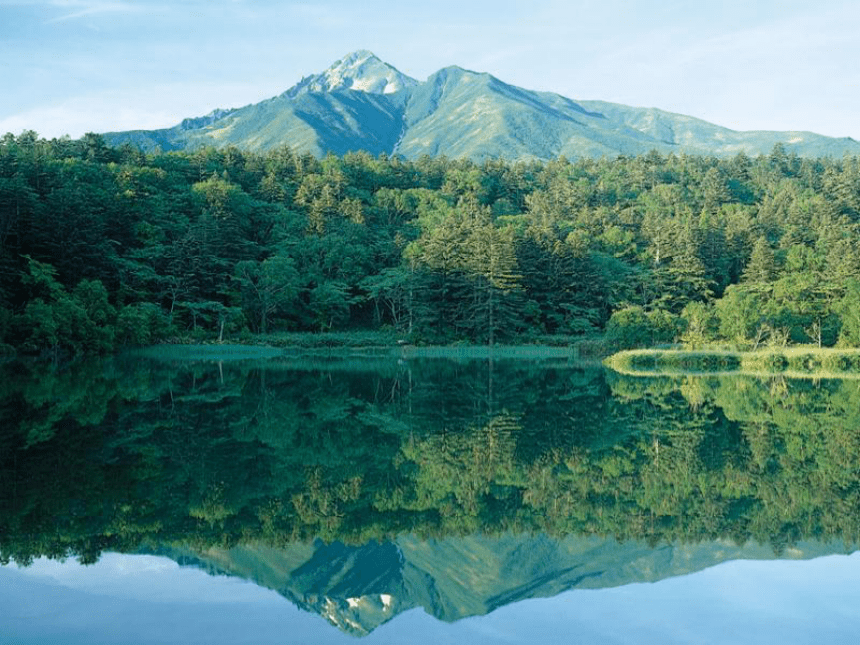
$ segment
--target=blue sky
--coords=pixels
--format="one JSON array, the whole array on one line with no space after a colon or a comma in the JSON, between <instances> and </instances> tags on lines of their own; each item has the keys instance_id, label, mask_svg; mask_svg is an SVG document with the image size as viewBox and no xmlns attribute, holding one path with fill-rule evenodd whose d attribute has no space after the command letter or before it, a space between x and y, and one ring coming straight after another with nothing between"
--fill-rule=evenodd
<instances>
[{"instance_id":1,"label":"blue sky","mask_svg":"<svg viewBox=\"0 0 860 645\"><path fill-rule=\"evenodd\" d=\"M32 129L47 137L96 131L165 127L220 107L237 107L279 94L307 74L319 72L350 51L367 48L403 72L420 80L450 64L490 73L507 82L531 89L553 91L575 99L598 99L688 114L735 129L809 130L833 136L860 137L860 4L854 0L832 0L828 3L726 0L722 2L581 0L389 2L384 0L279 2L253 0L0 0L0 133Z\"/></svg>"},{"instance_id":2,"label":"blue sky","mask_svg":"<svg viewBox=\"0 0 860 645\"><path fill-rule=\"evenodd\" d=\"M97 564L85 568L72 561L61 563L39 559L31 568L0 567L0 631L15 643L54 643L95 645L134 642L140 645L246 644L293 643L336 645L391 645L400 643L533 645L537 643L579 642L606 645L629 643L669 645L751 645L795 643L848 643L856 641L859 596L860 553L804 560L732 561L702 571L656 582L592 590L582 589L504 606L491 613L450 623L440 622L417 609L401 614L360 641L333 628L318 615L302 611L272 591L235 578L211 576L192 568L181 568L168 559L151 556L105 554Z\"/></svg>"}]
</instances>

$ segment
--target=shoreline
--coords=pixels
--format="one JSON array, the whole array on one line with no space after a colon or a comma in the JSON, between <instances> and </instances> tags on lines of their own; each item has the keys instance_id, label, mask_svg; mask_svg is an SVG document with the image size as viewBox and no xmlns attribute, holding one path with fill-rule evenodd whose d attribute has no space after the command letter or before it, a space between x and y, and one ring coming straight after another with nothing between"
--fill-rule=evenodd
<instances>
[{"instance_id":1,"label":"shoreline","mask_svg":"<svg viewBox=\"0 0 860 645\"><path fill-rule=\"evenodd\" d=\"M723 350L649 349L623 350L603 359L605 366L619 373L631 376L637 376L746 375L762 377L782 376L792 378L860 378L860 348L820 348L816 346L790 346L778 348L768 348L751 351Z\"/></svg>"},{"instance_id":2,"label":"shoreline","mask_svg":"<svg viewBox=\"0 0 860 645\"><path fill-rule=\"evenodd\" d=\"M276 346L260 344L161 344L125 350L121 354L165 360L214 360L219 361L242 360L320 358L353 359L380 359L403 360L419 359L460 360L572 360L578 362L588 362L590 357L581 357L577 347L572 345L564 347L531 344L527 345L439 345L417 346L412 345L388 346L384 345L370 346L302 346L298 345Z\"/></svg>"}]
</instances>

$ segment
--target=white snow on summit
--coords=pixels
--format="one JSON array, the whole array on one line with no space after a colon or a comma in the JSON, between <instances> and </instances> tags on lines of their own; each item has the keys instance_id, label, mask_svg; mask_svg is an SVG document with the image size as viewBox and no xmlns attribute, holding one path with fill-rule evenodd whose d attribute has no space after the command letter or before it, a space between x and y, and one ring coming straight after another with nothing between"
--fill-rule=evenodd
<instances>
[{"instance_id":1,"label":"white snow on summit","mask_svg":"<svg viewBox=\"0 0 860 645\"><path fill-rule=\"evenodd\" d=\"M291 97L303 92L324 92L343 89L348 89L379 94L388 94L419 84L416 80L401 73L397 69L381 60L368 50L358 50L337 61L324 72L305 78L287 92Z\"/></svg>"}]
</instances>

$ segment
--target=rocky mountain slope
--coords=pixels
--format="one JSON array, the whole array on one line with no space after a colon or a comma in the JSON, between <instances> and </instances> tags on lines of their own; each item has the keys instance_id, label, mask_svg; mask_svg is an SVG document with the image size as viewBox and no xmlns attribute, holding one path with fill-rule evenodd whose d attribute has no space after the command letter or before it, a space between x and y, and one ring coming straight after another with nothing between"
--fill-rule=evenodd
<instances>
[{"instance_id":1,"label":"rocky mountain slope","mask_svg":"<svg viewBox=\"0 0 860 645\"><path fill-rule=\"evenodd\" d=\"M404 611L418 607L441 620L451 622L469 616L486 614L502 606L529 598L549 597L568 590L615 587L638 582L650 582L702 570L721 562L738 559L776 559L771 547L755 545L740 546L723 541L684 545L661 545L653 548L644 543L592 537L549 538L545 536L507 535L455 537L437 540L422 540L412 536L401 536L394 541L355 546L332 543L296 544L280 549L259 545L245 545L226 550L215 548L198 553L174 551L163 553L186 565L201 567L214 574L238 576L276 591L305 610L319 614L341 630L363 636ZM780 557L801 559L839 552L839 546L803 542Z\"/></svg>"},{"instance_id":2,"label":"rocky mountain slope","mask_svg":"<svg viewBox=\"0 0 860 645\"><path fill-rule=\"evenodd\" d=\"M422 83L407 76L367 51L357 51L334 63L328 70L305 78L279 96L237 109L218 109L206 116L186 119L170 129L105 133L108 143L117 146L128 143L146 150L173 150L231 146L259 152L283 145L319 156L363 150L375 155L383 153L414 159L426 154L462 158L548 159L562 155L570 158L633 155L651 151L729 156L742 152L752 156L769 153L776 143L801 156L837 156L860 153L860 143L850 138L837 139L808 132L735 131L697 119L652 108L640 108L598 101L576 101L553 93L532 91L509 85L486 73L477 73L454 66L439 70Z\"/></svg>"}]
</instances>

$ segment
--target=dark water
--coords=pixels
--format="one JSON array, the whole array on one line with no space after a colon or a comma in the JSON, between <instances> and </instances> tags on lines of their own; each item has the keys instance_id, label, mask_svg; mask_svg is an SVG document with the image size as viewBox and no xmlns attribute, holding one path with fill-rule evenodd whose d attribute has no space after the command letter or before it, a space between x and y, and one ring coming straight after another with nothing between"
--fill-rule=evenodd
<instances>
[{"instance_id":1,"label":"dark water","mask_svg":"<svg viewBox=\"0 0 860 645\"><path fill-rule=\"evenodd\" d=\"M585 642L816 642L843 642L860 627L860 559L852 554L860 534L860 381L696 377L634 378L565 360L441 360L356 359L180 362L128 357L63 366L7 364L0 386L0 554L7 566L0 570L0 643L82 642L128 643L337 642L363 636L370 642L571 642L559 635L576 633Z\"/></svg>"}]
</instances>

